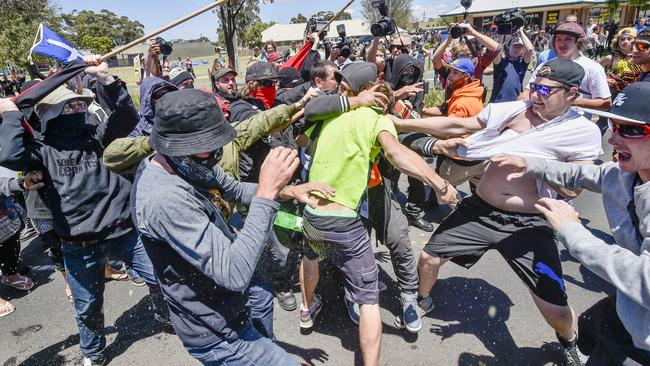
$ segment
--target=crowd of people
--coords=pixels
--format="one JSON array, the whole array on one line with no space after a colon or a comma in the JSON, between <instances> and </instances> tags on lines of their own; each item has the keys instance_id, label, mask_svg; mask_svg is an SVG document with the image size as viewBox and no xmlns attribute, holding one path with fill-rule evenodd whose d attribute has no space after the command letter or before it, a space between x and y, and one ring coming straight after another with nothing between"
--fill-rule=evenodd
<instances>
[{"instance_id":1,"label":"crowd of people","mask_svg":"<svg viewBox=\"0 0 650 366\"><path fill-rule=\"evenodd\" d=\"M466 24L454 24L464 35L442 40L429 56L405 33L386 40L376 36L361 52L342 52L343 45L322 46L317 34L307 35L304 45L295 44L281 54L271 41L249 59L244 76L221 61L210 71L211 88L196 89L191 60L179 61L179 67L164 70L155 39L151 41L137 110L125 86L97 56L86 57L86 70L30 107L20 109L9 99L0 99L0 164L5 171L0 179L0 283L21 291L31 291L35 282L19 270L20 232L29 222L37 231L65 281L66 296L74 307L84 365L106 364L103 308L105 279L129 279L149 288L152 320L172 328L189 354L206 365L298 365L298 361L275 342L273 318L275 300L284 311L298 311L299 328L312 329L328 301L316 292L324 262L340 270L347 314L358 327L360 349L365 365L379 365L382 334L379 272L371 242L370 231L388 249L398 285L401 311L392 322L411 334L422 330L422 318L433 310L436 281L444 264L450 261L469 269L490 249L495 249L530 292L534 304L555 333L567 365L591 365L650 365L650 104L650 32L644 25L617 29L608 54L602 48L580 48L602 34L597 25L583 27L571 15L546 38L542 30L532 37L523 28L506 37L492 37ZM581 264L616 288L616 296L606 297L578 316L571 308L563 279L562 263L556 241L560 241ZM584 227L571 203L584 188L601 194L614 243L605 243ZM429 57L444 90L444 104L425 107L424 58ZM422 214L430 204L449 205L454 209L436 228ZM409 236L410 225L433 233L421 253L415 252ZM610 161L598 162L606 130L615 153ZM403 207L398 201L400 174L408 176L407 202ZM14 305L0 297L0 318L17 311ZM488 71L494 75L490 99L482 76ZM456 187L469 181L471 191L462 198ZM528 81L525 74L535 59L537 63ZM292 291L299 282L300 302ZM600 63L588 57L603 54ZM37 79L24 83L39 88Z\"/></svg>"}]
</instances>

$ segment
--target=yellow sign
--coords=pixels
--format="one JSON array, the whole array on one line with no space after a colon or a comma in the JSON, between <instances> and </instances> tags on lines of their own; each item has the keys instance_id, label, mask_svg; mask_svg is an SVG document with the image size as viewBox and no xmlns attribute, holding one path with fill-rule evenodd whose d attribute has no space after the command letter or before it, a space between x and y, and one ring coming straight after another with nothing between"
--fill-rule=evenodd
<instances>
[{"instance_id":1,"label":"yellow sign","mask_svg":"<svg viewBox=\"0 0 650 366\"><path fill-rule=\"evenodd\" d=\"M554 25L558 24L559 12L560 11L548 11L547 14L546 24L549 25Z\"/></svg>"}]
</instances>

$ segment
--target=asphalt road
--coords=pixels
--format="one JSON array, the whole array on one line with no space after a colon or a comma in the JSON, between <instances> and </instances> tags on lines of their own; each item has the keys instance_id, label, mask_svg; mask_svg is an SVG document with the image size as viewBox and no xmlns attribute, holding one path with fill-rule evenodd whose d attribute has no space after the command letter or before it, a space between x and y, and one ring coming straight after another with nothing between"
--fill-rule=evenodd
<instances>
[{"instance_id":1,"label":"asphalt road","mask_svg":"<svg viewBox=\"0 0 650 366\"><path fill-rule=\"evenodd\" d=\"M423 329L416 336L399 330L392 325L394 315L399 312L398 292L386 248L374 248L381 268L381 280L389 286L381 296L382 318L384 323L381 364L386 365L536 365L561 364L561 354L553 332L537 311L526 289L498 254L489 252L470 271L450 263L442 269L440 280L434 289L436 309L424 319ZM0 287L0 296L10 300L18 307L15 313L0 320L0 363L5 366L18 365L78 365L82 359L73 308L65 299L63 280L50 264L38 239L25 244L22 255L26 264L32 265L32 275L38 285L28 294ZM106 329L108 344L107 354L112 360L111 365L191 365L198 364L188 355L175 335L166 333L152 321L148 308L147 289L134 287L127 282L110 282L106 284L105 299ZM349 320L342 302L342 289L332 274L322 279L320 292L324 294L325 306L311 334L300 334L297 311L287 312L275 306L275 329L279 344L301 361L313 365L346 365L361 364L356 326ZM561 254L570 303L578 314L612 291L611 287L576 262L561 245ZM600 196L584 191L576 201L576 206L588 226L597 235L610 240ZM412 243L418 254L430 235L411 228ZM426 218L437 224L449 212L445 208L428 209ZM604 160L611 156L606 142Z\"/></svg>"}]
</instances>

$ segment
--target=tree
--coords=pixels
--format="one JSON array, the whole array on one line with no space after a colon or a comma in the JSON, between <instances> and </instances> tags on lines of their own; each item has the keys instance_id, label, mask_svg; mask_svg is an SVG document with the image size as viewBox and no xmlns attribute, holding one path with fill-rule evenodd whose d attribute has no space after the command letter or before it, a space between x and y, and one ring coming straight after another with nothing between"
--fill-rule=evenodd
<instances>
[{"instance_id":1,"label":"tree","mask_svg":"<svg viewBox=\"0 0 650 366\"><path fill-rule=\"evenodd\" d=\"M71 42L82 48L92 49L92 46L98 46L94 38L108 37L112 41L114 45L124 45L144 35L144 25L138 21L133 21L125 16L118 16L114 13L103 8L100 12L85 10L78 11L74 10L69 14L62 14L64 30L66 38ZM86 39L91 43L84 43Z\"/></svg>"},{"instance_id":2,"label":"tree","mask_svg":"<svg viewBox=\"0 0 650 366\"><path fill-rule=\"evenodd\" d=\"M277 23L272 21L273 22L265 23L260 21L255 23L250 26L246 33L246 43L249 48L260 47L262 46L262 32Z\"/></svg>"},{"instance_id":3,"label":"tree","mask_svg":"<svg viewBox=\"0 0 650 366\"><path fill-rule=\"evenodd\" d=\"M84 48L86 48L92 51L97 54L105 54L109 52L113 49L114 45L113 41L109 37L105 36L101 36L97 37L89 35L84 35L82 42L84 44Z\"/></svg>"},{"instance_id":4,"label":"tree","mask_svg":"<svg viewBox=\"0 0 650 366\"><path fill-rule=\"evenodd\" d=\"M319 12L312 15L311 17L313 18L317 18L321 19L325 21L329 21L331 19L336 15L333 11L319 11ZM351 14L347 12L343 12L337 19L338 20L348 20L352 19Z\"/></svg>"},{"instance_id":5,"label":"tree","mask_svg":"<svg viewBox=\"0 0 650 366\"><path fill-rule=\"evenodd\" d=\"M413 18L412 11L412 0L385 0L388 7L388 15L394 20L398 27L405 29L409 27ZM365 18L368 22L373 23L380 19L381 16L377 9L372 7L371 4L373 0L362 0L363 11L362 11Z\"/></svg>"},{"instance_id":6,"label":"tree","mask_svg":"<svg viewBox=\"0 0 650 366\"><path fill-rule=\"evenodd\" d=\"M239 44L246 44L246 34L250 26L260 21L259 14L260 10L258 5L262 2L266 3L270 3L274 0L230 0L213 11L217 14L219 21L219 26L218 31L219 37L219 41L224 43L228 57L228 64L231 68L235 66L235 36L239 37Z\"/></svg>"},{"instance_id":7,"label":"tree","mask_svg":"<svg viewBox=\"0 0 650 366\"><path fill-rule=\"evenodd\" d=\"M27 57L37 31L39 23L43 23L56 32L60 31L60 21L54 3L50 0L2 0L0 3L0 28L0 55L2 55L2 62L9 60L15 65L21 67L26 67L28 64ZM34 55L35 62L43 63L47 60L40 56Z\"/></svg>"},{"instance_id":8,"label":"tree","mask_svg":"<svg viewBox=\"0 0 650 366\"><path fill-rule=\"evenodd\" d=\"M298 13L298 15L294 17L291 18L290 22L291 24L306 23L308 20L305 16L300 13Z\"/></svg>"}]
</instances>

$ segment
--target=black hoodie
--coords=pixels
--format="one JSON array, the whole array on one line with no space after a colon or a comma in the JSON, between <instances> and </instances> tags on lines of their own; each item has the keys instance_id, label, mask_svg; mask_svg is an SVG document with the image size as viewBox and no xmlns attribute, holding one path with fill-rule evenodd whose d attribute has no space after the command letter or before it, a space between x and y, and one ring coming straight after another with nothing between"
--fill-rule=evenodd
<instances>
[{"instance_id":1,"label":"black hoodie","mask_svg":"<svg viewBox=\"0 0 650 366\"><path fill-rule=\"evenodd\" d=\"M121 86L119 80L109 85L98 85L98 95L109 103L113 112L105 123L97 124L87 123L85 114L59 116L46 122L43 140L36 140L27 134L23 128L24 117L22 113L12 111L3 113L3 123L0 127L0 165L16 171L31 170L43 170L45 187L37 191L53 215L55 232L64 240L74 242L95 242L100 240L116 238L129 232L132 228L128 206L128 199L131 185L128 180L107 170L102 162L103 151L114 139L127 136L140 119L129 95Z\"/></svg>"},{"instance_id":2,"label":"black hoodie","mask_svg":"<svg viewBox=\"0 0 650 366\"><path fill-rule=\"evenodd\" d=\"M396 58L394 59L392 67L392 72L386 81L390 83L394 90L398 90L405 86L412 85L420 81L422 76L422 70L418 67L417 62L414 58L407 54L401 54ZM424 92L421 92L416 95L408 99L411 103L416 111L421 114L422 112L424 101ZM412 66L414 71L412 74L412 78L409 78L405 71L410 66Z\"/></svg>"}]
</instances>

